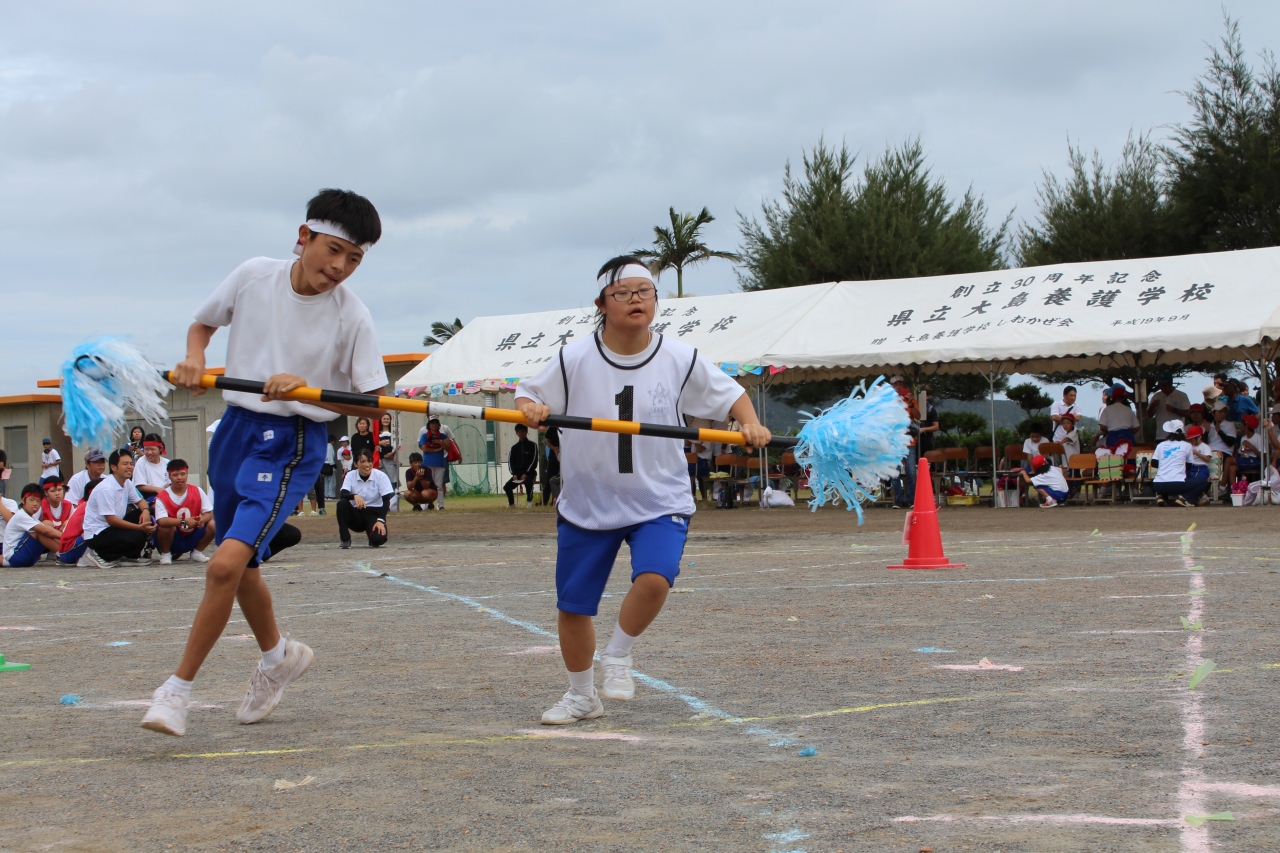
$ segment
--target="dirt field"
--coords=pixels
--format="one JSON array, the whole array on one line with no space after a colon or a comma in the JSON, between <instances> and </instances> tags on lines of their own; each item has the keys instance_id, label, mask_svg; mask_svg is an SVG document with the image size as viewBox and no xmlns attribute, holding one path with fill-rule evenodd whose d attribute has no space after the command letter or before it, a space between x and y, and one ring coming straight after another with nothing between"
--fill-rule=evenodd
<instances>
[{"instance_id":1,"label":"dirt field","mask_svg":"<svg viewBox=\"0 0 1280 853\"><path fill-rule=\"evenodd\" d=\"M494 510L461 503L443 513L393 516L390 546L339 551L333 519L299 519L305 541L267 571L283 626L316 649L316 663L268 720L246 728L233 718L258 652L237 612L198 680L186 738L168 739L137 727L150 691L173 671L203 584L191 563L117 570L5 569L0 574L0 651L32 670L0 674L0 851L694 850L731 851L1259 851L1280 849L1280 757L1276 687L1280 674L1276 511L1269 509L954 509L941 512L947 555L969 567L945 572L886 571L903 556L901 511L874 509L861 529L842 511L701 512L695 520L676 595L634 654L642 676L634 702L608 703L602 719L566 728L541 727L537 718L567 687L554 641L554 517L542 510ZM597 625L607 638L628 578L625 548ZM1190 673L1210 658L1218 667L1191 691ZM1193 825L1184 818L1227 812L1235 818Z\"/></svg>"}]
</instances>

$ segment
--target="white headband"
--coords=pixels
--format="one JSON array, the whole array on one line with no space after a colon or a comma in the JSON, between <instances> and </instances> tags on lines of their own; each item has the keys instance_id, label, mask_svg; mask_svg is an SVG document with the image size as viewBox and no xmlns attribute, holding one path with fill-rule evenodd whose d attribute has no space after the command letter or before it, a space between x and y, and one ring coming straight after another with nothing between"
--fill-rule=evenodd
<instances>
[{"instance_id":1,"label":"white headband","mask_svg":"<svg viewBox=\"0 0 1280 853\"><path fill-rule=\"evenodd\" d=\"M336 237L359 246L362 251L368 251L374 243L357 244L342 225L331 221L308 219L305 224L312 233L324 234ZM300 239L294 247L294 254L301 256L303 243Z\"/></svg>"},{"instance_id":2,"label":"white headband","mask_svg":"<svg viewBox=\"0 0 1280 853\"><path fill-rule=\"evenodd\" d=\"M614 282L628 278L644 278L653 283L653 276L649 269L641 264L629 263L617 271L616 275L607 272L598 278L598 286L602 289L611 283L611 278Z\"/></svg>"}]
</instances>

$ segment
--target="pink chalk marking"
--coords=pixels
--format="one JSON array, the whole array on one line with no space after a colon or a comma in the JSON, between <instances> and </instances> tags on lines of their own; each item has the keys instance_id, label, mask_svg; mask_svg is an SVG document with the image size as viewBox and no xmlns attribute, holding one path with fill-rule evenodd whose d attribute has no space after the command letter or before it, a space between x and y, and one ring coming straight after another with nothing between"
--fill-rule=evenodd
<instances>
[{"instance_id":1,"label":"pink chalk marking","mask_svg":"<svg viewBox=\"0 0 1280 853\"><path fill-rule=\"evenodd\" d=\"M935 665L934 668L941 669L961 671L1003 671L1018 672L1023 671L1023 667L1008 665L998 665L993 663L984 657L977 665Z\"/></svg>"},{"instance_id":2,"label":"pink chalk marking","mask_svg":"<svg viewBox=\"0 0 1280 853\"><path fill-rule=\"evenodd\" d=\"M573 732L556 729L547 730L543 729L518 730L519 734L541 737L558 738L565 738L602 741L614 740L632 743L644 742L649 739L641 736L610 732Z\"/></svg>"},{"instance_id":3,"label":"pink chalk marking","mask_svg":"<svg viewBox=\"0 0 1280 853\"><path fill-rule=\"evenodd\" d=\"M1185 633L1181 630L1175 629L1151 629L1147 630L1121 630L1109 631L1103 630L1081 631L1071 632L1075 634L1100 635L1121 634L1132 634L1136 635L1140 634Z\"/></svg>"},{"instance_id":4,"label":"pink chalk marking","mask_svg":"<svg viewBox=\"0 0 1280 853\"><path fill-rule=\"evenodd\" d=\"M0 631L16 631L25 632L45 630L41 628L29 626L0 626Z\"/></svg>"},{"instance_id":5,"label":"pink chalk marking","mask_svg":"<svg viewBox=\"0 0 1280 853\"><path fill-rule=\"evenodd\" d=\"M83 704L79 707L86 708L132 708L137 707L148 708L152 705L152 701L148 699L141 700L122 700L96 704ZM224 707L220 705L193 702L189 707L199 709L221 709Z\"/></svg>"},{"instance_id":6,"label":"pink chalk marking","mask_svg":"<svg viewBox=\"0 0 1280 853\"><path fill-rule=\"evenodd\" d=\"M1182 771L1177 796L1177 805L1181 816L1207 814L1208 804L1201 785L1205 782L1198 762L1206 736L1206 720L1202 705L1202 692L1189 689L1184 682L1178 692L1178 701L1181 708L1184 734ZM1179 825L1181 853L1210 853L1211 846L1208 822L1197 829L1184 820ZM1191 632L1186 643L1186 668L1191 672L1203 662L1203 636L1198 632ZM1192 595L1190 599L1187 617L1189 624L1201 619L1205 605L1204 596ZM1181 537L1181 551L1184 568L1189 570L1194 564L1191 551L1194 532L1190 531ZM1201 572L1189 573L1189 592L1204 592L1205 581Z\"/></svg>"},{"instance_id":7,"label":"pink chalk marking","mask_svg":"<svg viewBox=\"0 0 1280 853\"><path fill-rule=\"evenodd\" d=\"M1056 825L1088 825L1149 826L1177 826L1183 822L1177 819L1122 818L1099 815L1081 814L1058 815L1050 814L1035 814L999 816L999 815L968 816L944 814L925 816L906 816L894 818L894 823L933 822L983 822L1040 823Z\"/></svg>"},{"instance_id":8,"label":"pink chalk marking","mask_svg":"<svg viewBox=\"0 0 1280 853\"><path fill-rule=\"evenodd\" d=\"M553 646L536 646L513 652L507 653L509 655L536 655L557 653L561 650L559 645Z\"/></svg>"}]
</instances>

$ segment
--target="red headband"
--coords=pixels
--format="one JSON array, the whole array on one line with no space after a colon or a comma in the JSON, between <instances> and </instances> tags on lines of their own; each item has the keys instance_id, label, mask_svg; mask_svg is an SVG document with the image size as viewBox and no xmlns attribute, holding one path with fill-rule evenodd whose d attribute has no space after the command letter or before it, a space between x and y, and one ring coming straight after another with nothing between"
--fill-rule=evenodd
<instances>
[{"instance_id":1,"label":"red headband","mask_svg":"<svg viewBox=\"0 0 1280 853\"><path fill-rule=\"evenodd\" d=\"M165 445L161 442L155 441L144 441L142 445L144 448L155 447L163 449Z\"/></svg>"},{"instance_id":2,"label":"red headband","mask_svg":"<svg viewBox=\"0 0 1280 853\"><path fill-rule=\"evenodd\" d=\"M174 473L180 471L185 472L189 472L189 467L185 466L174 468L168 469L168 473Z\"/></svg>"},{"instance_id":3,"label":"red headband","mask_svg":"<svg viewBox=\"0 0 1280 853\"><path fill-rule=\"evenodd\" d=\"M43 489L48 490L60 486L64 486L64 482L60 481L47 481L42 485Z\"/></svg>"}]
</instances>

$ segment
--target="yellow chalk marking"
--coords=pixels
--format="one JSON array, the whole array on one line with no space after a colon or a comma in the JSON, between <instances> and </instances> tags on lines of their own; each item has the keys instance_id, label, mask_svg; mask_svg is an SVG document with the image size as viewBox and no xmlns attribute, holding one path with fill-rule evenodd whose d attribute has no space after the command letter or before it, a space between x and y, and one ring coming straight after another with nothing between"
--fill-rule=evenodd
<instances>
[{"instance_id":1,"label":"yellow chalk marking","mask_svg":"<svg viewBox=\"0 0 1280 853\"><path fill-rule=\"evenodd\" d=\"M677 723L672 727L695 727L728 723L733 724L751 722L759 722L790 719L809 719L855 713L863 713L883 709L921 706L974 700L978 697L949 697L899 702L881 703L837 709L806 714L793 714L751 717L738 717Z\"/></svg>"}]
</instances>

